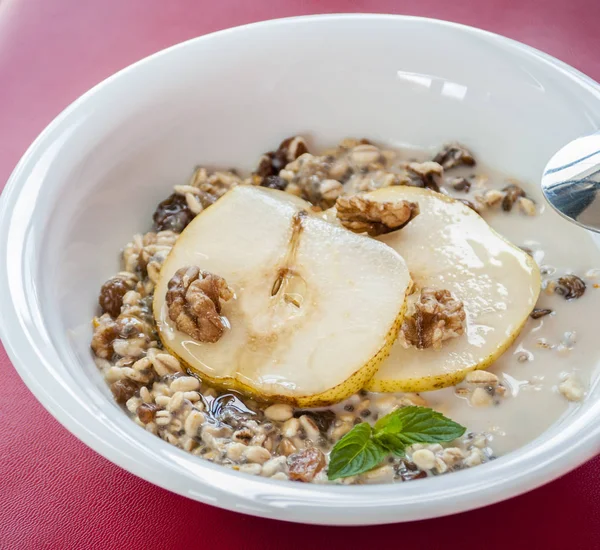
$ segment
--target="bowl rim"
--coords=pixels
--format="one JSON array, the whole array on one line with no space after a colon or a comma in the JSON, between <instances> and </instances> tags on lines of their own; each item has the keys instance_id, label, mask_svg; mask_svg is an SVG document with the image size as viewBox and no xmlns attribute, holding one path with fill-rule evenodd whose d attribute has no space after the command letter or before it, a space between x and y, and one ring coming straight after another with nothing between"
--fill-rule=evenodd
<instances>
[{"instance_id":1,"label":"bowl rim","mask_svg":"<svg viewBox=\"0 0 600 550\"><path fill-rule=\"evenodd\" d=\"M60 386L63 395L53 395L40 373L52 377L52 359L42 351L53 352L56 348L45 335L39 311L30 308L31 302L19 302L14 296L20 293L26 299L27 281L25 277L27 258L21 257L16 269L9 269L9 260L18 243L24 251L30 217L13 215L19 198L25 191L24 184L44 151L83 105L113 82L142 65L198 42L210 41L219 36L282 25L308 24L316 20L336 23L361 19L424 23L453 29L498 44L505 49L537 58L600 99L600 85L576 69L534 48L491 32L452 22L413 16L378 14L327 14L274 19L226 29L191 39L159 51L132 64L103 80L66 107L42 132L27 150L13 171L0 198L0 305L4 313L0 318L0 335L10 360L29 389L48 411L68 430L94 450L133 474L166 489L202 502L247 514L307 523L338 525L360 525L389 523L443 516L498 502L533 489L570 471L600 451L600 412L600 403L592 404L568 425L568 429L541 444L533 442L482 467L432 479L419 480L403 486L402 492L393 484L370 486L338 486L298 484L250 476L198 459L142 430L122 415L137 431L119 436L124 448L109 445L96 434L111 427L94 417L91 409L78 399L69 388ZM149 463L142 466L130 457L134 454L144 457ZM171 475L187 482L189 487L175 486ZM513 463L524 463L530 465L515 473ZM9 235L20 236L20 242L9 243ZM92 430L82 423L82 414L89 420ZM153 456L148 449L155 447L161 451Z\"/></svg>"}]
</instances>

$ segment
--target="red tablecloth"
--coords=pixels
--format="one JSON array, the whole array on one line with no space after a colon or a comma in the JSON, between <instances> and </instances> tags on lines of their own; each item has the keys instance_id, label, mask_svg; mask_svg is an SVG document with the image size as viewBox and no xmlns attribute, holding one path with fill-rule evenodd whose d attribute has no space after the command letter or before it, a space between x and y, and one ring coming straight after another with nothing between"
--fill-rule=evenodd
<instances>
[{"instance_id":1,"label":"red tablecloth","mask_svg":"<svg viewBox=\"0 0 600 550\"><path fill-rule=\"evenodd\" d=\"M203 505L162 490L125 472L93 452L62 428L28 392L0 347L0 549L109 549L210 547L219 548L383 548L507 548L600 548L600 457L555 482L523 496L484 509L446 518L409 524L362 528L333 528L296 525L254 518ZM28 145L52 118L84 91L117 70L149 54L180 41L223 28L264 19L321 12L391 12L435 17L473 25L508 36L544 50L600 80L600 2L596 0L421 0L415 3L408 0L221 0L217 2L198 0L0 0L0 187Z\"/></svg>"}]
</instances>

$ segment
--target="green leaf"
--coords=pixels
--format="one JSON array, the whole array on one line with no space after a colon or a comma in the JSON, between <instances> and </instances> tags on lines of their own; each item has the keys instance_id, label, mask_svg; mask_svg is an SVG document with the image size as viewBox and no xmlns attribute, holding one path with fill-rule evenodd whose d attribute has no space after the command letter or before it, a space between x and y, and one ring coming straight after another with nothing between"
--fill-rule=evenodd
<instances>
[{"instance_id":1,"label":"green leaf","mask_svg":"<svg viewBox=\"0 0 600 550\"><path fill-rule=\"evenodd\" d=\"M391 450L392 445L396 449L416 443L437 443L451 441L463 435L466 428L444 416L440 413L428 408L415 406L410 406L398 409L378 420L374 427L375 439L379 441L385 441L385 447Z\"/></svg>"},{"instance_id":2,"label":"green leaf","mask_svg":"<svg viewBox=\"0 0 600 550\"><path fill-rule=\"evenodd\" d=\"M397 436L393 434L384 433L374 434L374 439L377 444L392 453L399 457L403 457L405 454L405 445Z\"/></svg>"},{"instance_id":3,"label":"green leaf","mask_svg":"<svg viewBox=\"0 0 600 550\"><path fill-rule=\"evenodd\" d=\"M403 408L397 409L396 410L379 419L374 426L374 431L377 433L398 433L402 431L403 425L402 417L399 413L404 410L408 408L415 408L413 407L407 407Z\"/></svg>"},{"instance_id":4,"label":"green leaf","mask_svg":"<svg viewBox=\"0 0 600 550\"><path fill-rule=\"evenodd\" d=\"M328 472L329 481L359 474L370 470L379 464L387 454L387 451L378 445L372 438L372 428L368 423L364 422L357 425L347 434L338 441L331 451Z\"/></svg>"},{"instance_id":5,"label":"green leaf","mask_svg":"<svg viewBox=\"0 0 600 550\"><path fill-rule=\"evenodd\" d=\"M416 443L434 443L451 441L463 435L466 429L432 409L415 406L411 406L396 410L377 421L374 428L365 422L358 424L335 445L331 452L328 473L330 481L363 473L379 465L386 455L393 453L398 456L404 456L406 446Z\"/></svg>"}]
</instances>

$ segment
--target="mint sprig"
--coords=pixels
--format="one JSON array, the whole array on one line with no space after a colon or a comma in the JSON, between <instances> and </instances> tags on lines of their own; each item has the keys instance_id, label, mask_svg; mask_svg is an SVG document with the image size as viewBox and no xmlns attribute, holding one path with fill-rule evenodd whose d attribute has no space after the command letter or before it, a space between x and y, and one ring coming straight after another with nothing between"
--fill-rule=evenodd
<instances>
[{"instance_id":1,"label":"mint sprig","mask_svg":"<svg viewBox=\"0 0 600 550\"><path fill-rule=\"evenodd\" d=\"M467 429L430 408L413 406L398 409L378 420L373 428L369 424L364 422L357 425L336 443L331 452L327 478L333 480L360 474L370 470L379 465L388 454L392 453L403 457L406 447L416 443L437 443L451 441L463 435Z\"/></svg>"}]
</instances>

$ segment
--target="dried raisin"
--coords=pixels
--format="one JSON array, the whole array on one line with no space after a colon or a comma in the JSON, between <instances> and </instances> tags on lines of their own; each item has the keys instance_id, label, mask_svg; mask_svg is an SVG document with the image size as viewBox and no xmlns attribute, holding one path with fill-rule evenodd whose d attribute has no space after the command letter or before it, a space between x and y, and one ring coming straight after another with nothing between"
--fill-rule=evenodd
<instances>
[{"instance_id":1,"label":"dried raisin","mask_svg":"<svg viewBox=\"0 0 600 550\"><path fill-rule=\"evenodd\" d=\"M172 194L158 205L153 217L154 224L156 231L170 230L179 233L191 222L195 215L188 207L184 196L177 194Z\"/></svg>"}]
</instances>

